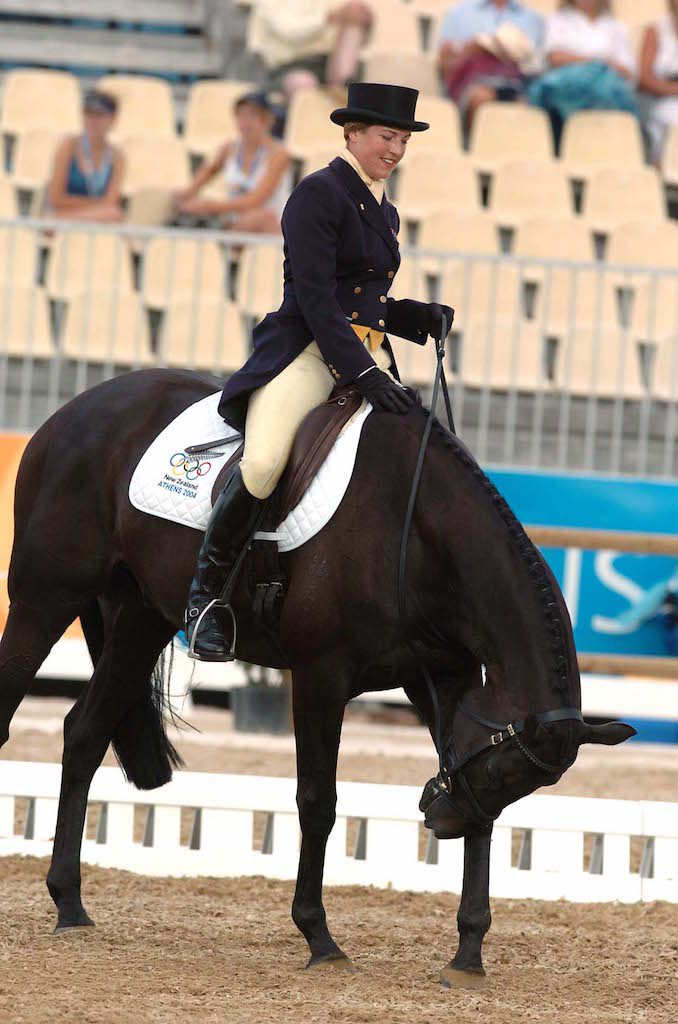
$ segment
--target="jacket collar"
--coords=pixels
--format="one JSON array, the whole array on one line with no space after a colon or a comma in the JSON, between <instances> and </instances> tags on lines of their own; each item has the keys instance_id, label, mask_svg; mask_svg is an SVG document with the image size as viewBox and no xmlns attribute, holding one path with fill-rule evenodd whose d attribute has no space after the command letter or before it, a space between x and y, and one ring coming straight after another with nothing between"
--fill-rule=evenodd
<instances>
[{"instance_id":1,"label":"jacket collar","mask_svg":"<svg viewBox=\"0 0 678 1024\"><path fill-rule=\"evenodd\" d=\"M347 190L359 205L366 220L384 239L396 258L399 250L397 239L386 217L385 210L386 196L382 204L378 204L372 193L348 162L340 157L336 157L330 162L329 167L341 180Z\"/></svg>"}]
</instances>

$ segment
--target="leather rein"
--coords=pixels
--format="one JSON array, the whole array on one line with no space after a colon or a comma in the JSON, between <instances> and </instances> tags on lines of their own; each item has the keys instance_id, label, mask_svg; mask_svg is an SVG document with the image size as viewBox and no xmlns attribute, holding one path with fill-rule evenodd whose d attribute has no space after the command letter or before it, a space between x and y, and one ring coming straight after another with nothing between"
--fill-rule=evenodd
<instances>
[{"instance_id":1,"label":"leather rein","mask_svg":"<svg viewBox=\"0 0 678 1024\"><path fill-rule=\"evenodd\" d=\"M537 756L527 745L522 737L526 720L518 720L504 724L485 719L459 701L455 710L492 731L488 742L474 748L461 759L455 758L455 763L446 766L443 756L440 706L435 686L427 667L419 655L407 631L405 611L405 582L408 541L424 459L435 413L440 386L442 387L449 428L456 435L451 406L443 365L447 324L443 313L440 339L435 339L437 363L429 412L425 426L414 471L401 540L397 586L399 616L408 645L416 658L427 685L432 702L434 717L434 737L439 759L439 774L433 782L434 795L443 797L465 816L470 816L454 802L453 791L455 782L466 797L476 821L487 828L498 817L484 811L474 794L464 770L471 760L507 741L513 741L524 758L533 767L552 776L559 776L565 769L547 763ZM583 721L582 710L574 708L559 708L534 714L532 718L541 723L571 720Z\"/></svg>"}]
</instances>

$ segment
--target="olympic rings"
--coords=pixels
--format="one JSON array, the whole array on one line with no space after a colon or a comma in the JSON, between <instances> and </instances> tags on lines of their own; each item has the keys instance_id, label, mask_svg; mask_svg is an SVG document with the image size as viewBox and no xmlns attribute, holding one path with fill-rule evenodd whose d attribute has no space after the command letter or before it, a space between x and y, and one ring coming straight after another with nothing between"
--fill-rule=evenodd
<instances>
[{"instance_id":1,"label":"olympic rings","mask_svg":"<svg viewBox=\"0 0 678 1024\"><path fill-rule=\"evenodd\" d=\"M187 456L185 452L176 452L170 459L173 475L177 476L181 476L185 475L187 480L192 481L200 477L207 475L211 469L211 462L207 461L201 463L198 459Z\"/></svg>"}]
</instances>

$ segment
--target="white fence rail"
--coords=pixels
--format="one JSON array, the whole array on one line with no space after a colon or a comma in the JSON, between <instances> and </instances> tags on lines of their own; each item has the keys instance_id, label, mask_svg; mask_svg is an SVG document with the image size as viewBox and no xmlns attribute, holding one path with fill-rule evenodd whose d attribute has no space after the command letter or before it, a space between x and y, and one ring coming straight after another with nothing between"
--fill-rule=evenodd
<instances>
[{"instance_id":1,"label":"white fence rail","mask_svg":"<svg viewBox=\"0 0 678 1024\"><path fill-rule=\"evenodd\" d=\"M297 868L299 833L295 801L295 779L178 772L171 783L156 792L141 792L126 784L118 768L100 768L90 790L90 804L101 804L96 841L84 840L82 854L86 862L152 875L215 876L259 875L293 880ZM664 900L678 903L678 804L532 795L506 809L494 829L491 866L491 893L494 897L560 899L582 902ZM460 892L462 879L463 841L420 843L419 788L339 782L337 820L328 844L325 877L327 884L366 884L403 890ZM18 854L50 855L56 819L61 768L54 764L0 761L0 855ZM262 848L253 849L254 814L266 814ZM23 834L14 834L18 797L28 801ZM182 843L182 811L192 813L188 842ZM140 812L144 818L142 842L134 842L135 818ZM635 870L631 870L632 840L643 849ZM349 831L354 837L351 850L346 850ZM522 833L519 853L515 831Z\"/></svg>"}]
</instances>

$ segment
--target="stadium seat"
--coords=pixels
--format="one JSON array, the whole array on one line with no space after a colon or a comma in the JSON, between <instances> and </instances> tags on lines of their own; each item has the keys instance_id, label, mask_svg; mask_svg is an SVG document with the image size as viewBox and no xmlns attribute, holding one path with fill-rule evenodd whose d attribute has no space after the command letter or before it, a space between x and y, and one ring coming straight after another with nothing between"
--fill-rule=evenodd
<instances>
[{"instance_id":1,"label":"stadium seat","mask_svg":"<svg viewBox=\"0 0 678 1024\"><path fill-rule=\"evenodd\" d=\"M11 179L4 177L0 177L0 217L7 218L17 218L19 215L18 203L14 185Z\"/></svg>"},{"instance_id":2,"label":"stadium seat","mask_svg":"<svg viewBox=\"0 0 678 1024\"><path fill-rule=\"evenodd\" d=\"M190 173L189 160L182 140L175 137L169 138L151 136L128 138L123 141L121 148L125 158L125 164L122 188L124 194L129 195L140 189L163 187L170 190L178 190L186 187L190 181Z\"/></svg>"},{"instance_id":3,"label":"stadium seat","mask_svg":"<svg viewBox=\"0 0 678 1024\"><path fill-rule=\"evenodd\" d=\"M168 83L162 79L141 75L107 75L97 81L97 88L115 96L119 104L116 118L111 135L112 140L119 143L128 138L145 137L172 138L176 137L175 115L171 89Z\"/></svg>"},{"instance_id":4,"label":"stadium seat","mask_svg":"<svg viewBox=\"0 0 678 1024\"><path fill-rule=\"evenodd\" d=\"M515 227L523 218L543 215L567 218L573 214L570 185L561 167L554 161L516 160L498 164L492 183L489 208L494 221L503 227Z\"/></svg>"},{"instance_id":5,"label":"stadium seat","mask_svg":"<svg viewBox=\"0 0 678 1024\"><path fill-rule=\"evenodd\" d=\"M186 111L184 129L184 142L189 153L203 158L212 155L216 149L228 139L236 136L237 130L233 110L233 104L239 97L252 89L252 83L241 81L201 81L193 84L190 89Z\"/></svg>"},{"instance_id":6,"label":"stadium seat","mask_svg":"<svg viewBox=\"0 0 678 1024\"><path fill-rule=\"evenodd\" d=\"M336 157L339 150L339 146L335 145L331 147L326 147L315 150L309 150L301 162L300 179L326 166Z\"/></svg>"},{"instance_id":7,"label":"stadium seat","mask_svg":"<svg viewBox=\"0 0 678 1024\"><path fill-rule=\"evenodd\" d=\"M642 4L636 0L614 0L614 16L630 27L636 25L645 25L656 22L666 15L666 0L642 0Z\"/></svg>"},{"instance_id":8,"label":"stadium seat","mask_svg":"<svg viewBox=\"0 0 678 1024\"><path fill-rule=\"evenodd\" d=\"M416 89L421 93L437 96L440 89L440 82L437 68L433 58L420 54L415 55L390 52L371 53L363 60L361 80L379 82L383 81Z\"/></svg>"},{"instance_id":9,"label":"stadium seat","mask_svg":"<svg viewBox=\"0 0 678 1024\"><path fill-rule=\"evenodd\" d=\"M61 341L61 351L65 357L88 362L130 366L151 364L154 360L150 343L150 334L147 315L138 296L134 294L116 293L112 291L97 291L72 296L68 303Z\"/></svg>"},{"instance_id":10,"label":"stadium seat","mask_svg":"<svg viewBox=\"0 0 678 1024\"><path fill-rule=\"evenodd\" d=\"M518 319L522 316L520 274L514 265L479 259L448 265L442 275L440 289L441 300L455 308L455 324L463 330L471 320L497 316Z\"/></svg>"},{"instance_id":11,"label":"stadium seat","mask_svg":"<svg viewBox=\"0 0 678 1024\"><path fill-rule=\"evenodd\" d=\"M247 339L240 312L235 304L224 299L205 298L201 296L195 299L172 302L165 311L159 338L159 361L169 366L181 366L212 371L218 375L234 371L242 366L247 357L248 349Z\"/></svg>"},{"instance_id":12,"label":"stadium seat","mask_svg":"<svg viewBox=\"0 0 678 1024\"><path fill-rule=\"evenodd\" d=\"M322 148L334 148L336 153L343 144L341 129L330 121L329 114L340 105L336 95L321 89L309 89L301 89L293 94L288 109L285 133L285 143L293 156L302 158Z\"/></svg>"},{"instance_id":13,"label":"stadium seat","mask_svg":"<svg viewBox=\"0 0 678 1024\"><path fill-rule=\"evenodd\" d=\"M18 134L15 143L11 176L17 188L32 192L45 187L51 176L55 152L61 136L49 130L37 129Z\"/></svg>"},{"instance_id":14,"label":"stadium seat","mask_svg":"<svg viewBox=\"0 0 678 1024\"><path fill-rule=\"evenodd\" d=\"M283 288L283 253L281 245L253 244L244 247L239 264L235 300L241 312L251 317L262 318L270 311L278 309L282 300Z\"/></svg>"},{"instance_id":15,"label":"stadium seat","mask_svg":"<svg viewBox=\"0 0 678 1024\"><path fill-rule=\"evenodd\" d=\"M22 285L33 286L36 282L38 252L35 232L16 226L0 226L0 281L4 284L11 281L13 285Z\"/></svg>"},{"instance_id":16,"label":"stadium seat","mask_svg":"<svg viewBox=\"0 0 678 1024\"><path fill-rule=\"evenodd\" d=\"M659 339L653 354L653 365L651 369L649 391L653 398L666 401L678 402L678 333L675 329Z\"/></svg>"},{"instance_id":17,"label":"stadium seat","mask_svg":"<svg viewBox=\"0 0 678 1024\"><path fill-rule=\"evenodd\" d=\"M618 111L582 111L573 114L566 120L561 143L561 159L568 174L575 179L587 179L599 167L618 168L641 167L644 162L643 143L637 119L630 113Z\"/></svg>"},{"instance_id":18,"label":"stadium seat","mask_svg":"<svg viewBox=\"0 0 678 1024\"><path fill-rule=\"evenodd\" d=\"M634 223L619 225L611 230L606 260L613 265L608 275L617 289L627 294L630 307L628 318L635 336L644 341L652 341L668 332L675 331L678 320L678 237L678 227L675 221L653 223ZM661 273L662 268L669 273ZM622 269L625 264L629 270Z\"/></svg>"},{"instance_id":19,"label":"stadium seat","mask_svg":"<svg viewBox=\"0 0 678 1024\"><path fill-rule=\"evenodd\" d=\"M49 358L56 353L51 336L47 298L44 291L39 287L11 286L7 283L0 286L0 355L4 355L20 357Z\"/></svg>"},{"instance_id":20,"label":"stadium seat","mask_svg":"<svg viewBox=\"0 0 678 1024\"><path fill-rule=\"evenodd\" d=\"M423 346L418 345L389 334L389 340L393 350L397 366L402 382L414 387L426 387L432 384L436 368L436 358L434 344L430 342Z\"/></svg>"},{"instance_id":21,"label":"stadium seat","mask_svg":"<svg viewBox=\"0 0 678 1024\"><path fill-rule=\"evenodd\" d=\"M469 147L472 160L482 173L494 173L499 164L509 159L524 160L527 153L532 160L549 161L554 157L552 134L549 119L543 110L516 103L493 103L482 104L474 118Z\"/></svg>"},{"instance_id":22,"label":"stadium seat","mask_svg":"<svg viewBox=\"0 0 678 1024\"><path fill-rule=\"evenodd\" d=\"M678 189L678 124L675 124L670 127L665 144L662 159L662 174L666 184Z\"/></svg>"},{"instance_id":23,"label":"stadium seat","mask_svg":"<svg viewBox=\"0 0 678 1024\"><path fill-rule=\"evenodd\" d=\"M601 169L594 172L586 184L582 208L582 216L591 228L598 233L607 234L615 226L627 220L630 209L635 219L649 223L664 221L667 216L665 200L660 178L656 170L650 167L634 167L627 169L619 167L614 169Z\"/></svg>"},{"instance_id":24,"label":"stadium seat","mask_svg":"<svg viewBox=\"0 0 678 1024\"><path fill-rule=\"evenodd\" d=\"M576 327L562 336L557 345L554 367L555 383L558 389L576 395L615 398L642 398L645 392L641 378L638 345L630 333L600 325L598 326Z\"/></svg>"},{"instance_id":25,"label":"stadium seat","mask_svg":"<svg viewBox=\"0 0 678 1024\"><path fill-rule=\"evenodd\" d=\"M2 96L2 111L0 127L5 134L17 135L36 129L48 130L57 133L76 133L82 130L81 98L76 78L68 72L30 69L17 69L5 72Z\"/></svg>"},{"instance_id":26,"label":"stadium seat","mask_svg":"<svg viewBox=\"0 0 678 1024\"><path fill-rule=\"evenodd\" d=\"M384 53L409 55L413 57L421 56L423 52L422 37L418 15L409 5L396 0L381 0L373 6L374 19L368 39L361 52L361 57L364 59ZM378 81L387 80L380 77Z\"/></svg>"},{"instance_id":27,"label":"stadium seat","mask_svg":"<svg viewBox=\"0 0 678 1024\"><path fill-rule=\"evenodd\" d=\"M172 192L168 189L159 187L151 188L139 188L130 195L125 214L126 223L144 226L161 226L167 223L173 213ZM143 252L143 244L139 250Z\"/></svg>"},{"instance_id":28,"label":"stadium seat","mask_svg":"<svg viewBox=\"0 0 678 1024\"><path fill-rule=\"evenodd\" d=\"M440 156L430 152L421 154L415 151L408 158L398 173L397 204L401 220L419 221L434 208L458 209L471 211L480 209L480 189L476 172L468 160L459 156Z\"/></svg>"},{"instance_id":29,"label":"stadium seat","mask_svg":"<svg viewBox=\"0 0 678 1024\"><path fill-rule=\"evenodd\" d=\"M428 273L440 274L450 262L450 254L469 253L494 254L498 252L498 245L496 229L490 217L485 212L468 212L445 210L439 210L422 218L418 240L418 248L422 250L442 250L441 258L429 257L421 257L422 268Z\"/></svg>"},{"instance_id":30,"label":"stadium seat","mask_svg":"<svg viewBox=\"0 0 678 1024\"><path fill-rule=\"evenodd\" d=\"M617 264L625 264L646 267L678 268L678 226L675 221L666 220L658 223L638 222L620 224L614 227L610 234L607 255L607 262Z\"/></svg>"},{"instance_id":31,"label":"stadium seat","mask_svg":"<svg viewBox=\"0 0 678 1024\"><path fill-rule=\"evenodd\" d=\"M498 390L536 391L548 385L545 370L544 341L540 330L534 325L510 318L497 317L492 319L475 319L463 325L457 377L465 386L486 387Z\"/></svg>"},{"instance_id":32,"label":"stadium seat","mask_svg":"<svg viewBox=\"0 0 678 1024\"><path fill-rule=\"evenodd\" d=\"M133 292L133 285L130 253L127 244L119 237L111 233L92 231L57 232L54 237L47 268L46 285L48 294L53 300L67 301L72 297L83 293L104 292L120 296Z\"/></svg>"},{"instance_id":33,"label":"stadium seat","mask_svg":"<svg viewBox=\"0 0 678 1024\"><path fill-rule=\"evenodd\" d=\"M201 241L176 237L160 236L151 239L143 253L142 294L144 303L151 309L164 309L171 303L181 299L190 299L197 293L203 298L222 299L225 294L224 265L221 252L216 242L209 240Z\"/></svg>"},{"instance_id":34,"label":"stadium seat","mask_svg":"<svg viewBox=\"0 0 678 1024\"><path fill-rule=\"evenodd\" d=\"M593 261L595 256L592 238L587 226L582 220L572 217L541 216L526 218L517 226L512 253L516 256L547 260L584 261Z\"/></svg>"},{"instance_id":35,"label":"stadium seat","mask_svg":"<svg viewBox=\"0 0 678 1024\"><path fill-rule=\"evenodd\" d=\"M430 129L413 135L408 145L410 155L432 152L438 154L458 154L462 152L460 119L458 109L454 103L444 97L429 95L421 95L417 101L416 114L418 119L429 123Z\"/></svg>"}]
</instances>

